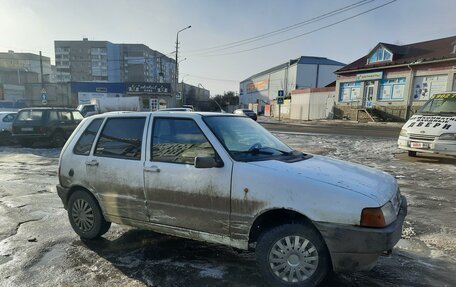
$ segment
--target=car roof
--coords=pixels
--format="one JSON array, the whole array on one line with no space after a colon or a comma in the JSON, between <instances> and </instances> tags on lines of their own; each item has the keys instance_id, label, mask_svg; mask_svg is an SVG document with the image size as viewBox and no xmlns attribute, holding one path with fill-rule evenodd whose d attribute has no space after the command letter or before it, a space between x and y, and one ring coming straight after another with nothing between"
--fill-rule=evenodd
<instances>
[{"instance_id":1,"label":"car roof","mask_svg":"<svg viewBox=\"0 0 456 287\"><path fill-rule=\"evenodd\" d=\"M76 110L72 108L58 107L30 107L26 108L23 108L18 111L27 110L61 110L72 111L76 111Z\"/></svg>"},{"instance_id":2,"label":"car roof","mask_svg":"<svg viewBox=\"0 0 456 287\"><path fill-rule=\"evenodd\" d=\"M147 116L151 114L154 116L166 116L194 118L205 116L226 116L239 117L236 115L227 113L213 112L202 112L180 111L165 111L143 112L119 111L109 112L97 115L92 116L89 118L103 118L107 116L113 117L130 117Z\"/></svg>"},{"instance_id":3,"label":"car roof","mask_svg":"<svg viewBox=\"0 0 456 287\"><path fill-rule=\"evenodd\" d=\"M0 111L0 114L14 114L12 113L17 114L17 111Z\"/></svg>"}]
</instances>

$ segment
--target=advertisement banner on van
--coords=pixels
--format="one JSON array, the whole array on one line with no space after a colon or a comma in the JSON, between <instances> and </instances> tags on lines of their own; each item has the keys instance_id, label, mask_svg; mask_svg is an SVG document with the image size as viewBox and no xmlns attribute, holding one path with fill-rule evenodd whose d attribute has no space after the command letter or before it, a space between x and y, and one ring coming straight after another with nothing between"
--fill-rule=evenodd
<instances>
[{"instance_id":1,"label":"advertisement banner on van","mask_svg":"<svg viewBox=\"0 0 456 287\"><path fill-rule=\"evenodd\" d=\"M449 130L452 126L456 124L456 117L444 116L433 116L417 115L412 116L412 117L407 124L407 128L423 128L436 129Z\"/></svg>"}]
</instances>

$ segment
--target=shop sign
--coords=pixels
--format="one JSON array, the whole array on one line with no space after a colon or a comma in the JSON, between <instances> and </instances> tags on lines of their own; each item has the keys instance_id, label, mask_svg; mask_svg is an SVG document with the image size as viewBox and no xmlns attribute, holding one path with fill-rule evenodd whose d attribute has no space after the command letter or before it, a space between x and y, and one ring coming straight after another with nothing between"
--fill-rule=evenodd
<instances>
[{"instance_id":1,"label":"shop sign","mask_svg":"<svg viewBox=\"0 0 456 287\"><path fill-rule=\"evenodd\" d=\"M126 84L127 92L129 93L133 93L152 94L167 94L171 92L171 85L168 83L128 83Z\"/></svg>"},{"instance_id":2,"label":"shop sign","mask_svg":"<svg viewBox=\"0 0 456 287\"><path fill-rule=\"evenodd\" d=\"M359 81L364 81L373 80L382 79L383 75L383 72L381 71L379 72L366 73L358 74L356 76L356 80Z\"/></svg>"},{"instance_id":3,"label":"shop sign","mask_svg":"<svg viewBox=\"0 0 456 287\"><path fill-rule=\"evenodd\" d=\"M268 80L263 80L261 81L254 82L247 84L246 89L248 94L249 93L256 91L265 90L268 88Z\"/></svg>"}]
</instances>

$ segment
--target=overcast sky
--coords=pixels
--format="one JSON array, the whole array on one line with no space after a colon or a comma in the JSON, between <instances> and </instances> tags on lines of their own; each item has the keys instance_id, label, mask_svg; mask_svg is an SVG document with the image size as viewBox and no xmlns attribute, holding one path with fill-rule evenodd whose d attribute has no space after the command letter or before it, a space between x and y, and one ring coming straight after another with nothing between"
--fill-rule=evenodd
<instances>
[{"instance_id":1,"label":"overcast sky","mask_svg":"<svg viewBox=\"0 0 456 287\"><path fill-rule=\"evenodd\" d=\"M0 0L0 51L32 52L36 53L40 50L54 62L53 40L79 40L86 36L91 40L105 40L117 43L142 43L165 54L173 52L177 31L189 25L193 27L180 34L181 59L188 58L180 64L180 80L196 85L200 83L214 94L231 90L238 91L240 81L256 73L300 56L320 56L347 63L363 56L379 42L405 44L456 35L456 0L399 0L383 7L327 28L287 41L283 40L319 29L386 3L392 0L369 0L350 10L276 35L272 37L219 51L206 49L250 38L314 18L361 1L359 0L232 0L228 1L216 0L164 0L160 1L78 0L69 1L65 0ZM236 52L266 45L270 43L279 43L274 45L241 53Z\"/></svg>"}]
</instances>

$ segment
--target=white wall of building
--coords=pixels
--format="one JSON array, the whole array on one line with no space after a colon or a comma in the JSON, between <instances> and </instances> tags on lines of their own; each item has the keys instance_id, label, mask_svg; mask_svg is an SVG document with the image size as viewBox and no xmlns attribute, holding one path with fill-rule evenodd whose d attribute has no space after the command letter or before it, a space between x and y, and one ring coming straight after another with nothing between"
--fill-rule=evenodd
<instances>
[{"instance_id":1,"label":"white wall of building","mask_svg":"<svg viewBox=\"0 0 456 287\"><path fill-rule=\"evenodd\" d=\"M290 119L301 120L309 120L326 119L332 117L332 111L336 101L335 91L313 92L308 91L303 93L293 94L291 99L290 114Z\"/></svg>"}]
</instances>

